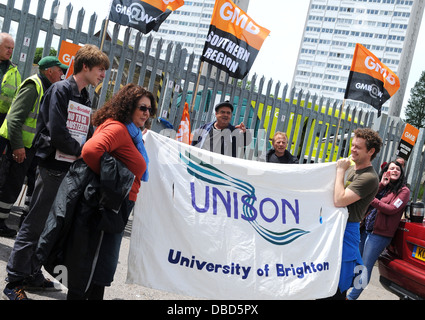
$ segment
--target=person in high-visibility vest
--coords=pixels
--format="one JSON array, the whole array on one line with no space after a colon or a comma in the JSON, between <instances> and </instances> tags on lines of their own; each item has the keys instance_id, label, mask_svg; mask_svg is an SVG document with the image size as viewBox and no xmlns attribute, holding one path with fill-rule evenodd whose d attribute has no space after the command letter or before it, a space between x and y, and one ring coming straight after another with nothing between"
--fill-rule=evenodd
<instances>
[{"instance_id":1,"label":"person in high-visibility vest","mask_svg":"<svg viewBox=\"0 0 425 320\"><path fill-rule=\"evenodd\" d=\"M0 126L1 126L11 105L12 102L18 88L21 83L21 76L18 70L17 66L10 61L13 52L14 46L14 41L11 35L4 33L0 33ZM5 140L0 138L0 154L2 154L4 150L6 144Z\"/></svg>"},{"instance_id":2,"label":"person in high-visibility vest","mask_svg":"<svg viewBox=\"0 0 425 320\"><path fill-rule=\"evenodd\" d=\"M6 151L2 158L0 166L0 236L8 237L12 237L16 235L16 230L10 228L6 225L5 221L8 217L12 207L19 195L23 185L25 177L34 159L35 149L32 144L34 137L41 100L46 90L54 83L61 79L67 67L59 62L58 58L51 56L47 56L39 61L39 73L29 77L23 81L19 88L15 98L0 129L0 136L6 140ZM27 195L32 193L28 191ZM28 189L32 188L28 185Z\"/></svg>"}]
</instances>

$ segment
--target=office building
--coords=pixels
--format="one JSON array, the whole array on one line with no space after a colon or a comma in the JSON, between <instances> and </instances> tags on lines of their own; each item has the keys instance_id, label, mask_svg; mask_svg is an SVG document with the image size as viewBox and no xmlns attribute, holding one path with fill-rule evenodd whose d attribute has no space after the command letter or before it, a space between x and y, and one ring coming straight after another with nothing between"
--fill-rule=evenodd
<instances>
[{"instance_id":1,"label":"office building","mask_svg":"<svg viewBox=\"0 0 425 320\"><path fill-rule=\"evenodd\" d=\"M388 67L397 74L400 79L401 86L398 92L388 101L384 104L382 111L399 117L401 109L418 34L424 10L424 0L310 0L303 36L298 54L298 58L291 85L310 93L329 98L342 103L347 83L356 43L361 43L376 56ZM368 104L349 100L349 105L371 108Z\"/></svg>"}]
</instances>

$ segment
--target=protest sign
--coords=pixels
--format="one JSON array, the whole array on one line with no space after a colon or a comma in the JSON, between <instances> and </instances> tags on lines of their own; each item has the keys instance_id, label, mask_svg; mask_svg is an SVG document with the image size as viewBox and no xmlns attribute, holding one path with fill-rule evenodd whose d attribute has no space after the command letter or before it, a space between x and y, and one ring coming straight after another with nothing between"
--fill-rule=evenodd
<instances>
[{"instance_id":1,"label":"protest sign","mask_svg":"<svg viewBox=\"0 0 425 320\"><path fill-rule=\"evenodd\" d=\"M90 123L91 108L88 107L71 100L70 99L68 106L68 110L67 127L72 137L76 140L82 145L86 140L89 129ZM76 161L77 157L73 155L68 155L56 149L55 159L57 160L71 162Z\"/></svg>"}]
</instances>

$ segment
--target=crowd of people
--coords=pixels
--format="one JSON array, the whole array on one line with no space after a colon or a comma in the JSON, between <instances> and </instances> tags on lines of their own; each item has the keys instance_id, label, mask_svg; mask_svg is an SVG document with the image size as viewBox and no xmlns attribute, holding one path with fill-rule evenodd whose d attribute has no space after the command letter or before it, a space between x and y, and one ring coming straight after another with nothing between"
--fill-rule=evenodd
<instances>
[{"instance_id":1,"label":"crowd of people","mask_svg":"<svg viewBox=\"0 0 425 320\"><path fill-rule=\"evenodd\" d=\"M5 298L12 300L27 300L26 289L56 289L54 282L44 277L41 267L49 271L57 264L65 264L69 269L67 300L102 300L106 286L110 286L116 269L123 231L136 200L141 183L149 178L149 157L144 146L142 130L156 113L156 102L151 92L136 84L127 84L92 115L84 137L80 139L71 133L67 125L70 104L75 103L91 108L87 85L97 86L103 79L110 64L109 57L94 45L85 45L76 53L73 75L62 80L67 68L55 57L44 57L38 63L38 73L22 81L16 66L10 60L14 45L12 37L5 33L0 33L0 75L1 83L0 106L0 150L2 154L0 165L0 237L16 237L7 265L7 284L2 292ZM349 214L343 240L342 262L338 290L331 299L357 299L369 281L375 261L391 240L410 197L410 192L405 181L404 160L392 161L384 166L379 178L372 165L372 161L381 150L382 141L378 133L368 128L355 129L351 149L351 159L337 160L333 199L335 207L347 207ZM215 105L215 121L205 124L193 133L192 146L234 157L254 139L243 123L232 126L233 105L228 100ZM272 163L295 164L301 161L288 150L288 136L282 132L275 132L272 141L272 148L267 152L266 161ZM10 212L22 189L25 179L28 186L25 204L18 233L6 224ZM352 288L357 265L364 266L359 287ZM64 161L58 154L73 156L74 161Z\"/></svg>"}]
</instances>

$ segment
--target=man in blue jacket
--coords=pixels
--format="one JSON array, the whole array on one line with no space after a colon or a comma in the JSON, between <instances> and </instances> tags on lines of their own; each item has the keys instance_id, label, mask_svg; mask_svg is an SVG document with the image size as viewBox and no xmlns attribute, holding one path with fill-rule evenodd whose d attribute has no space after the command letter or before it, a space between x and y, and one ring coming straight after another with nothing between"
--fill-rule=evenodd
<instances>
[{"instance_id":1,"label":"man in blue jacket","mask_svg":"<svg viewBox=\"0 0 425 320\"><path fill-rule=\"evenodd\" d=\"M215 108L216 121L205 124L195 131L193 136L192 145L206 150L237 158L238 149L247 146L251 141L251 134L246 128L243 122L236 126L233 126L230 122L232 118L233 110L233 105L227 100L216 105Z\"/></svg>"}]
</instances>

